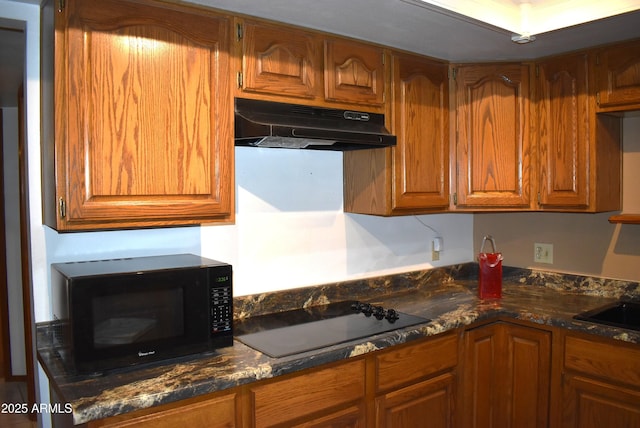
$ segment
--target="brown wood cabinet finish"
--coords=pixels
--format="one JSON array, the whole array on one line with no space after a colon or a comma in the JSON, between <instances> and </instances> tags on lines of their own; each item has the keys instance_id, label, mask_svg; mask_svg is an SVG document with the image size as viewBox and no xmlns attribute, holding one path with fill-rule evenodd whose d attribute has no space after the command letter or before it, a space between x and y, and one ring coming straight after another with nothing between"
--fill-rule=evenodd
<instances>
[{"instance_id":1,"label":"brown wood cabinet finish","mask_svg":"<svg viewBox=\"0 0 640 428\"><path fill-rule=\"evenodd\" d=\"M449 428L454 426L453 412L455 407L455 376L449 372L438 376L385 394L376 399L376 428L399 428L412 427Z\"/></svg>"},{"instance_id":2,"label":"brown wood cabinet finish","mask_svg":"<svg viewBox=\"0 0 640 428\"><path fill-rule=\"evenodd\" d=\"M620 190L621 182L621 122L619 116L596 114L589 88L592 80L589 52L555 57L536 65L537 118L536 129L539 165L538 194L538 206L545 210L594 212L619 210L621 202Z\"/></svg>"},{"instance_id":3,"label":"brown wood cabinet finish","mask_svg":"<svg viewBox=\"0 0 640 428\"><path fill-rule=\"evenodd\" d=\"M394 130L400 143L393 150L393 170L394 180L392 199L394 209L430 210L447 208L449 204L449 173L448 68L446 64L406 55L394 55L393 64L393 116L395 120Z\"/></svg>"},{"instance_id":4,"label":"brown wood cabinet finish","mask_svg":"<svg viewBox=\"0 0 640 428\"><path fill-rule=\"evenodd\" d=\"M446 64L416 56L394 53L392 57L392 116L395 120L391 129L398 139L397 146L389 150L357 151L345 153L345 211L368 214L385 215L433 212L449 208L449 169L448 70Z\"/></svg>"},{"instance_id":5,"label":"brown wood cabinet finish","mask_svg":"<svg viewBox=\"0 0 640 428\"><path fill-rule=\"evenodd\" d=\"M382 48L376 46L334 38L327 38L324 42L324 62L325 96L326 100L349 104L352 104L382 108L385 101L385 90L386 76L384 64L384 52Z\"/></svg>"},{"instance_id":6,"label":"brown wood cabinet finish","mask_svg":"<svg viewBox=\"0 0 640 428\"><path fill-rule=\"evenodd\" d=\"M538 94L537 113L538 122L537 130L539 161L539 204L544 207L557 206L587 207L589 202L588 169L590 140L588 78L587 72L588 58L586 54L556 57L536 65L537 89Z\"/></svg>"},{"instance_id":7,"label":"brown wood cabinet finish","mask_svg":"<svg viewBox=\"0 0 640 428\"><path fill-rule=\"evenodd\" d=\"M46 180L56 184L45 184L45 222L58 230L71 230L189 224L233 220L233 142L231 138L231 101L229 79L229 24L227 19L202 10L145 1L110 0L98 2L69 0L61 12L55 14L55 34L44 34L45 43L53 43L54 59L42 61L51 69L43 70L44 91L55 91L55 97L46 96L42 115L49 126L44 127L45 162L53 164L44 168Z\"/></svg>"},{"instance_id":8,"label":"brown wood cabinet finish","mask_svg":"<svg viewBox=\"0 0 640 428\"><path fill-rule=\"evenodd\" d=\"M640 109L640 40L603 48L595 51L596 61L595 65L596 79L596 95L600 111L613 111L636 110Z\"/></svg>"},{"instance_id":9,"label":"brown wood cabinet finish","mask_svg":"<svg viewBox=\"0 0 640 428\"><path fill-rule=\"evenodd\" d=\"M356 411L348 410L345 416L343 411L345 407L354 408L360 408L364 406L365 388L365 362L363 358L339 364L328 368L309 372L303 376L299 375L266 383L262 385L250 386L249 391L250 396L252 426L256 428L276 426L284 424L305 426L319 418L325 419L328 414L332 415L328 420L354 420L353 426L363 426L364 410Z\"/></svg>"},{"instance_id":10,"label":"brown wood cabinet finish","mask_svg":"<svg viewBox=\"0 0 640 428\"><path fill-rule=\"evenodd\" d=\"M87 424L87 428L122 428L129 427L152 428L174 428L179 426L190 427L232 428L241 426L239 420L238 394L234 391L217 394L212 398L201 398L197 401L191 400L164 406L151 412L149 410L121 416L94 421Z\"/></svg>"},{"instance_id":11,"label":"brown wood cabinet finish","mask_svg":"<svg viewBox=\"0 0 640 428\"><path fill-rule=\"evenodd\" d=\"M563 379L563 400L561 425L568 428L615 427L640 427L640 349L636 346L590 336L566 334L564 342Z\"/></svg>"},{"instance_id":12,"label":"brown wood cabinet finish","mask_svg":"<svg viewBox=\"0 0 640 428\"><path fill-rule=\"evenodd\" d=\"M456 68L455 87L456 133L456 191L458 208L473 208L526 209L531 208L530 187L531 159L529 131L529 74L527 65L501 63L499 64L463 65Z\"/></svg>"},{"instance_id":13,"label":"brown wood cabinet finish","mask_svg":"<svg viewBox=\"0 0 640 428\"><path fill-rule=\"evenodd\" d=\"M241 91L247 93L268 94L281 97L293 97L313 100L323 96L322 81L322 41L317 34L256 21L237 21L237 42L242 45L242 82Z\"/></svg>"},{"instance_id":14,"label":"brown wood cabinet finish","mask_svg":"<svg viewBox=\"0 0 640 428\"><path fill-rule=\"evenodd\" d=\"M464 355L461 393L461 427L496 428L547 427L549 422L549 400L551 365L551 332L505 323L495 323L466 331L464 342Z\"/></svg>"},{"instance_id":15,"label":"brown wood cabinet finish","mask_svg":"<svg viewBox=\"0 0 640 428\"><path fill-rule=\"evenodd\" d=\"M380 428L397 428L423 426L427 420L429 427L453 427L455 419L454 411L455 407L459 341L457 331L412 344L406 345L379 354L375 359L377 376L376 389L378 395L375 400L375 427Z\"/></svg>"}]
</instances>

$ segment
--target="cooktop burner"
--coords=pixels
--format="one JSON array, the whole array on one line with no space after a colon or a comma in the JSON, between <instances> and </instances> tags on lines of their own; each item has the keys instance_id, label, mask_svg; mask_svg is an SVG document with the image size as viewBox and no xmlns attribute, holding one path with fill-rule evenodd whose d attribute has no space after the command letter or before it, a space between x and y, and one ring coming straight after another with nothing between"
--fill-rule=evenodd
<instances>
[{"instance_id":1,"label":"cooktop burner","mask_svg":"<svg viewBox=\"0 0 640 428\"><path fill-rule=\"evenodd\" d=\"M287 356L358 339L431 321L428 319L399 312L394 310L355 301L345 301L303 309L295 310L253 317L234 323L236 338L245 344L263 353L275 358Z\"/></svg>"}]
</instances>

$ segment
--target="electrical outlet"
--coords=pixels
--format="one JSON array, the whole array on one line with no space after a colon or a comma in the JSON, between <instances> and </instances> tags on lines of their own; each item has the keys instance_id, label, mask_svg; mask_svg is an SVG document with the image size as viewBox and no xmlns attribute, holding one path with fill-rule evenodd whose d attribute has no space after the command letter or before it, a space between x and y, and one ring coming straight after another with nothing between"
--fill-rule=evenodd
<instances>
[{"instance_id":1,"label":"electrical outlet","mask_svg":"<svg viewBox=\"0 0 640 428\"><path fill-rule=\"evenodd\" d=\"M553 244L543 243L534 243L534 262L538 263L542 263L553 264Z\"/></svg>"},{"instance_id":2,"label":"electrical outlet","mask_svg":"<svg viewBox=\"0 0 640 428\"><path fill-rule=\"evenodd\" d=\"M442 249L443 245L443 241L441 237L437 237L433 239L432 244L432 261L438 261L440 258L440 252Z\"/></svg>"}]
</instances>

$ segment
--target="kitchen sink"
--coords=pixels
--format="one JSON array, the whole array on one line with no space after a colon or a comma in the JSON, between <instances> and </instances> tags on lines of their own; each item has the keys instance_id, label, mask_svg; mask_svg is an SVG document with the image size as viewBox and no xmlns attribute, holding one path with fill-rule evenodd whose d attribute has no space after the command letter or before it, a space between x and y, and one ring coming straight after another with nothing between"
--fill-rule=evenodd
<instances>
[{"instance_id":1,"label":"kitchen sink","mask_svg":"<svg viewBox=\"0 0 640 428\"><path fill-rule=\"evenodd\" d=\"M619 301L584 312L573 317L576 319L601 324L628 329L636 330L640 331L640 302Z\"/></svg>"}]
</instances>

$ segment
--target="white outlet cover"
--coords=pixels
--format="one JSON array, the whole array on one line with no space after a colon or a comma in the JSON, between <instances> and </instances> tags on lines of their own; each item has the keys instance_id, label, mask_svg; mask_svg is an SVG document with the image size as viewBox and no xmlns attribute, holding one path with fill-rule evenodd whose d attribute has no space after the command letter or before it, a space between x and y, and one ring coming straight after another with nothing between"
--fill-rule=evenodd
<instances>
[{"instance_id":1,"label":"white outlet cover","mask_svg":"<svg viewBox=\"0 0 640 428\"><path fill-rule=\"evenodd\" d=\"M553 264L553 244L545 243L534 243L534 262L539 263Z\"/></svg>"}]
</instances>

